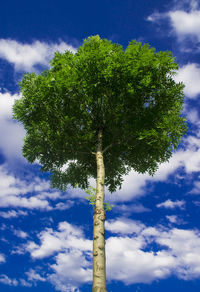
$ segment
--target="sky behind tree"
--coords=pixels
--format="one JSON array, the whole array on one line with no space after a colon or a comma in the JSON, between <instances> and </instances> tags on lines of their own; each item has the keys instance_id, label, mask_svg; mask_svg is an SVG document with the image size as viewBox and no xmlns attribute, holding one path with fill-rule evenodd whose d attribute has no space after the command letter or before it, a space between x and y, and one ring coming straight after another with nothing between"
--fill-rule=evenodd
<instances>
[{"instance_id":1,"label":"sky behind tree","mask_svg":"<svg viewBox=\"0 0 200 292\"><path fill-rule=\"evenodd\" d=\"M176 79L185 83L185 97L184 114L187 118L189 130L178 149L168 163L162 164L154 176L137 174L134 170L125 178L121 189L111 194L106 189L106 201L114 205L113 210L107 213L106 230L106 241L108 291L134 291L139 292L154 291L186 291L197 292L200 284L200 227L198 218L200 213L200 150L200 120L199 116L200 74L199 56L200 52L200 2L196 0L188 1L144 1L117 0L87 1L33 1L7 1L1 3L0 20L0 227L1 232L0 243L0 291L42 291L83 292L91 291L92 279L92 209L85 197L84 190L70 188L65 192L50 188L49 174L42 173L37 161L31 165L22 157L21 150L25 133L21 124L12 119L12 107L15 99L21 98L18 83L25 72L40 72L48 67L55 51L76 50L88 36L99 34L101 38L106 38L120 44L125 48L131 40L135 39L144 43L148 43L158 51L171 50L180 66ZM95 182L91 180L91 185L95 187Z\"/></svg>"}]
</instances>

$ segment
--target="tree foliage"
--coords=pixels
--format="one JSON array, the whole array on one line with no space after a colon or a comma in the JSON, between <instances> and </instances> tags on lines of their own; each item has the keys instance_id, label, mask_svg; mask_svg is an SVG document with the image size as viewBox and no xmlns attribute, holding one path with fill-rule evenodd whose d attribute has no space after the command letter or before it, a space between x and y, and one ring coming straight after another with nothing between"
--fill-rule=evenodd
<instances>
[{"instance_id":1,"label":"tree foliage","mask_svg":"<svg viewBox=\"0 0 200 292\"><path fill-rule=\"evenodd\" d=\"M34 73L25 74L20 84L22 98L16 101L13 109L15 118L22 122L26 130L26 135L23 150L23 154L31 163L38 159L42 165L42 170L51 172L52 186L65 190L69 184L83 188L89 188L88 180L91 176L96 179L96 161L94 155L97 145L97 136L100 128L103 132L103 149L106 174L105 184L111 192L122 185L123 176L133 169L140 173L148 172L153 175L160 163L167 161L177 147L186 129L185 121L181 114L183 99L183 84L175 82L173 76L178 68L177 63L170 52L157 52L147 44L143 45L135 41L131 41L125 50L120 46L98 36L87 38L75 54L68 51L62 54L57 51L50 64L50 69L43 72L38 76ZM68 166L64 172L62 167L67 164Z\"/></svg>"}]
</instances>

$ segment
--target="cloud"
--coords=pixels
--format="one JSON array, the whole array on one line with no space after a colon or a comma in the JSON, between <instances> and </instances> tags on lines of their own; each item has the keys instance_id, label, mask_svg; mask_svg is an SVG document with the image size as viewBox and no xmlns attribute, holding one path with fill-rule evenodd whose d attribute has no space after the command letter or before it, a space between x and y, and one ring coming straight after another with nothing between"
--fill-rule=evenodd
<instances>
[{"instance_id":1,"label":"cloud","mask_svg":"<svg viewBox=\"0 0 200 292\"><path fill-rule=\"evenodd\" d=\"M115 204L112 210L112 211L122 214L127 217L131 214L134 213L139 213L148 212L152 211L148 208L147 208L140 203L135 203L131 204Z\"/></svg>"},{"instance_id":2,"label":"cloud","mask_svg":"<svg viewBox=\"0 0 200 292\"><path fill-rule=\"evenodd\" d=\"M2 217L6 219L15 218L19 217L20 216L26 216L29 214L25 211L19 210L18 211L14 210L9 210L11 211L0 211L0 217Z\"/></svg>"},{"instance_id":3,"label":"cloud","mask_svg":"<svg viewBox=\"0 0 200 292\"><path fill-rule=\"evenodd\" d=\"M106 193L106 198L109 202L113 203L118 202L124 202L132 200L133 198L137 198L143 196L146 192L146 188L148 183L161 182L165 182L169 177L169 176L173 174L180 168L184 169L185 174L189 174L194 173L200 171L200 150L198 146L200 140L192 136L188 136L184 141L183 145L188 147L186 150L181 149L175 152L169 161L160 165L159 168L153 177L146 174L138 174L137 172L133 171L130 172L129 175L125 176L124 179L121 190L118 190L112 194Z\"/></svg>"},{"instance_id":4,"label":"cloud","mask_svg":"<svg viewBox=\"0 0 200 292\"><path fill-rule=\"evenodd\" d=\"M16 71L26 71L30 72L35 71L35 66L38 65L48 66L49 61L53 56L54 52L57 51L64 52L65 50L69 50L75 53L75 48L70 45L66 43L61 41L58 43L47 43L39 41L36 41L30 44L18 42L14 40L8 39L0 39L0 58L4 59L13 64Z\"/></svg>"},{"instance_id":5,"label":"cloud","mask_svg":"<svg viewBox=\"0 0 200 292\"><path fill-rule=\"evenodd\" d=\"M188 52L199 47L198 43L200 39L200 16L199 1L174 1L171 9L167 12L161 13L157 11L147 17L147 21L149 21L158 25L164 24L165 32L169 26L171 35L175 35L177 39L182 45L180 48L182 51L184 50ZM166 37L166 32L165 35Z\"/></svg>"},{"instance_id":6,"label":"cloud","mask_svg":"<svg viewBox=\"0 0 200 292\"><path fill-rule=\"evenodd\" d=\"M49 228L39 234L40 242L41 240L41 245L35 245L34 242L29 242L27 246L27 250L30 252L32 257L35 258L44 258L54 254L57 252L59 252L63 251L67 248L71 248L80 249L83 251L87 251L91 250L92 245L91 241L84 239L82 230L79 228L67 222L61 222L58 227L58 231L54 231L53 229Z\"/></svg>"},{"instance_id":7,"label":"cloud","mask_svg":"<svg viewBox=\"0 0 200 292\"><path fill-rule=\"evenodd\" d=\"M0 253L0 263L5 263L6 259L5 261L5 256L4 255Z\"/></svg>"},{"instance_id":8,"label":"cloud","mask_svg":"<svg viewBox=\"0 0 200 292\"><path fill-rule=\"evenodd\" d=\"M77 287L85 283L91 282L92 278L92 275L91 262L89 262L83 254L82 251L76 249L72 249L68 254L67 252L63 253L59 253L56 257L56 264L51 265L51 269L52 268L54 272L49 278L49 279L53 285L54 284L56 289L60 291L66 292L73 292L77 291ZM66 273L67 271L67 275L66 277Z\"/></svg>"},{"instance_id":9,"label":"cloud","mask_svg":"<svg viewBox=\"0 0 200 292\"><path fill-rule=\"evenodd\" d=\"M55 255L54 259L55 263L51 265L52 272L47 279L54 285L57 290L67 292L80 291L76 290L80 285L84 283L91 282L92 278L92 270L91 266L92 254L91 252L92 248L92 241L85 239L83 232L80 228L67 222L61 222L58 227L58 231L48 228L39 234L40 245L34 243L33 241L28 243L25 248L31 254L32 258L37 259L42 259L50 256Z\"/></svg>"},{"instance_id":10,"label":"cloud","mask_svg":"<svg viewBox=\"0 0 200 292\"><path fill-rule=\"evenodd\" d=\"M144 225L136 221L131 220L126 218L119 218L121 219L114 220L110 220L105 222L105 226L106 230L110 231L111 233L120 234L134 234L134 233L138 234L144 227Z\"/></svg>"},{"instance_id":11,"label":"cloud","mask_svg":"<svg viewBox=\"0 0 200 292\"><path fill-rule=\"evenodd\" d=\"M176 10L178 11L170 11L168 15L170 19L174 32L176 33L178 37L182 37L193 36L198 40L200 40L200 10L193 10L189 12L187 12L180 10Z\"/></svg>"},{"instance_id":12,"label":"cloud","mask_svg":"<svg viewBox=\"0 0 200 292\"><path fill-rule=\"evenodd\" d=\"M5 284L3 285L16 286L14 287L18 286L18 281L16 279L12 279L8 277L8 276L4 274L0 274L0 283Z\"/></svg>"},{"instance_id":13,"label":"cloud","mask_svg":"<svg viewBox=\"0 0 200 292\"><path fill-rule=\"evenodd\" d=\"M28 280L29 284L30 282L32 283L36 283L38 281L45 282L46 280L46 278L42 277L38 272L32 269L31 269L28 271L24 273L27 275Z\"/></svg>"},{"instance_id":14,"label":"cloud","mask_svg":"<svg viewBox=\"0 0 200 292\"><path fill-rule=\"evenodd\" d=\"M177 208L184 209L185 205L185 201L184 200L180 200L172 201L169 199L167 200L166 201L156 205L159 208L164 207L162 208L173 209Z\"/></svg>"},{"instance_id":15,"label":"cloud","mask_svg":"<svg viewBox=\"0 0 200 292\"><path fill-rule=\"evenodd\" d=\"M123 281L127 285L135 283L150 283L155 280L166 278L173 275L185 280L198 278L200 274L200 259L199 255L200 249L200 232L196 230L187 230L174 228L172 229L167 229L161 226L159 227L149 227L145 226L134 236L126 236L126 229L121 236L108 238L106 244L107 266L107 275L109 280ZM120 262L120 266L116 263Z\"/></svg>"},{"instance_id":16,"label":"cloud","mask_svg":"<svg viewBox=\"0 0 200 292\"><path fill-rule=\"evenodd\" d=\"M193 183L194 187L193 188L189 193L195 195L200 195L200 182L198 181L196 181Z\"/></svg>"},{"instance_id":17,"label":"cloud","mask_svg":"<svg viewBox=\"0 0 200 292\"><path fill-rule=\"evenodd\" d=\"M8 275L3 274L1 275L0 276L0 283L1 283L11 286L18 286L18 281L16 279L12 279L7 276Z\"/></svg>"},{"instance_id":18,"label":"cloud","mask_svg":"<svg viewBox=\"0 0 200 292\"><path fill-rule=\"evenodd\" d=\"M1 274L0 277L0 283L4 283L3 284L16 287L16 286L31 287L34 285L38 285L37 284L38 281L43 282L47 281L46 280L46 278L42 277L38 272L32 269L28 270L30 271L25 272L25 277L26 275L27 279L21 278L17 279L13 278L13 279L4 274Z\"/></svg>"},{"instance_id":19,"label":"cloud","mask_svg":"<svg viewBox=\"0 0 200 292\"><path fill-rule=\"evenodd\" d=\"M176 215L167 215L166 218L168 219L170 223L179 225L187 223L185 221L180 218Z\"/></svg>"},{"instance_id":20,"label":"cloud","mask_svg":"<svg viewBox=\"0 0 200 292\"><path fill-rule=\"evenodd\" d=\"M24 239L28 237L28 234L25 232L21 230L14 230L14 234L18 237Z\"/></svg>"},{"instance_id":21,"label":"cloud","mask_svg":"<svg viewBox=\"0 0 200 292\"><path fill-rule=\"evenodd\" d=\"M188 98L195 99L200 93L200 84L199 79L200 81L200 67L198 64L194 63L190 63L182 67L178 70L178 74L174 77L176 82L182 82L185 84L184 93Z\"/></svg>"},{"instance_id":22,"label":"cloud","mask_svg":"<svg viewBox=\"0 0 200 292\"><path fill-rule=\"evenodd\" d=\"M25 160L22 155L21 151L23 144L23 140L25 136L25 131L22 126L22 125L12 120L12 107L14 103L15 100L20 98L20 95L16 94L12 95L8 92L4 93L0 93L0 137L1 135L0 144L0 148L7 161L12 164L14 163L13 160L19 159L24 162L25 162Z\"/></svg>"},{"instance_id":23,"label":"cloud","mask_svg":"<svg viewBox=\"0 0 200 292\"><path fill-rule=\"evenodd\" d=\"M192 108L185 104L185 108L184 112L187 117L188 122L192 123L194 125L199 127L200 126L200 122L198 110L196 108Z\"/></svg>"},{"instance_id":24,"label":"cloud","mask_svg":"<svg viewBox=\"0 0 200 292\"><path fill-rule=\"evenodd\" d=\"M30 209L52 210L52 205L51 207L49 201L57 199L61 197L61 192L59 192L60 196L58 196L58 192L50 188L49 182L45 180L38 177L29 177L28 173L22 180L18 175L17 178L14 174L7 170L6 165L0 165L0 183L1 187L0 198L0 207L11 207L16 208L18 207ZM0 214L3 218L15 217L19 215L26 215L26 213L22 213L15 211L8 212L7 217L3 211Z\"/></svg>"},{"instance_id":25,"label":"cloud","mask_svg":"<svg viewBox=\"0 0 200 292\"><path fill-rule=\"evenodd\" d=\"M106 240L107 272L107 277L109 281L121 281L127 285L135 283L150 283L153 281L173 276L186 280L193 279L198 279L200 275L200 230L189 230L174 228L170 229L163 226L156 227L146 226L141 222L123 218L107 221L107 229L116 235L110 237ZM30 242L26 245L26 250L30 253L33 258L39 260L48 257L53 256L52 260L56 262L51 264L51 272L48 279L55 287L58 291L77 291L82 284L91 282L92 276L92 241L86 239L82 230L78 227L66 222L61 222L58 226L58 230L54 230L50 228L46 229L38 235L41 244Z\"/></svg>"}]
</instances>

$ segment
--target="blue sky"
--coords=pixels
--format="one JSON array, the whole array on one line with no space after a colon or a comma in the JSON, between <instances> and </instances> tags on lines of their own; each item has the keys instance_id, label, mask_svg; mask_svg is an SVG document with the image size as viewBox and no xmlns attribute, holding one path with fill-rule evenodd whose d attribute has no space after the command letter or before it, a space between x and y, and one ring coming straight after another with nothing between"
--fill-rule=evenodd
<instances>
[{"instance_id":1,"label":"blue sky","mask_svg":"<svg viewBox=\"0 0 200 292\"><path fill-rule=\"evenodd\" d=\"M168 163L161 165L154 177L138 174L133 171L125 178L121 189L112 194L106 191L106 200L115 206L107 215L106 228L107 273L108 291L162 292L169 291L199 291L200 279L200 226L199 222L200 208L200 114L199 106L200 88L200 0L147 1L143 0L137 1L130 0L74 1L54 0L16 1L7 0L1 3L0 18L0 233L0 290L4 292L11 291L38 291L84 292L91 291L92 283L92 210L85 198L84 190L70 188L65 192L50 188L49 175L41 172L39 163L30 164L22 157L21 150L25 133L22 125L12 119L12 107L14 100L20 98L18 83L26 71L39 73L48 66L49 61L56 50L63 52L67 49L75 52L85 37L96 34L125 46L133 39L147 43L159 50L171 50L176 57L180 67L175 79L185 83L185 98L184 113L187 118L189 129L180 146Z\"/></svg>"}]
</instances>

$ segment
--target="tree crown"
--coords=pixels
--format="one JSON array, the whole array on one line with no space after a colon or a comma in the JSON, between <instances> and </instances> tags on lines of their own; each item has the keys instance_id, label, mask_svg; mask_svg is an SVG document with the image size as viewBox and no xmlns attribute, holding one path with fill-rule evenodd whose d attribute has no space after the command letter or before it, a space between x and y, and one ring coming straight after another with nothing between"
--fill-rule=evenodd
<instances>
[{"instance_id":1,"label":"tree crown","mask_svg":"<svg viewBox=\"0 0 200 292\"><path fill-rule=\"evenodd\" d=\"M167 161L177 147L186 130L185 119L181 114L183 102L183 84L175 82L173 76L178 68L177 63L170 52L157 52L147 44L143 45L135 41L131 41L125 50L120 46L98 36L87 38L75 54L68 51L62 54L57 51L50 64L50 69L43 72L38 76L34 73L25 74L20 84L22 98L16 101L13 109L15 118L22 122L27 132L22 153L31 163L38 159L42 165L42 171L52 171L52 185L65 190L68 184L74 186L78 184L81 188L87 188L90 176L96 178L96 162L93 155L97 148L97 137L100 129L103 133L103 147L106 175L105 183L111 192L121 185L124 175L133 169L141 173L148 172L153 175L160 163ZM63 172L63 166L67 164L68 166Z\"/></svg>"}]
</instances>

